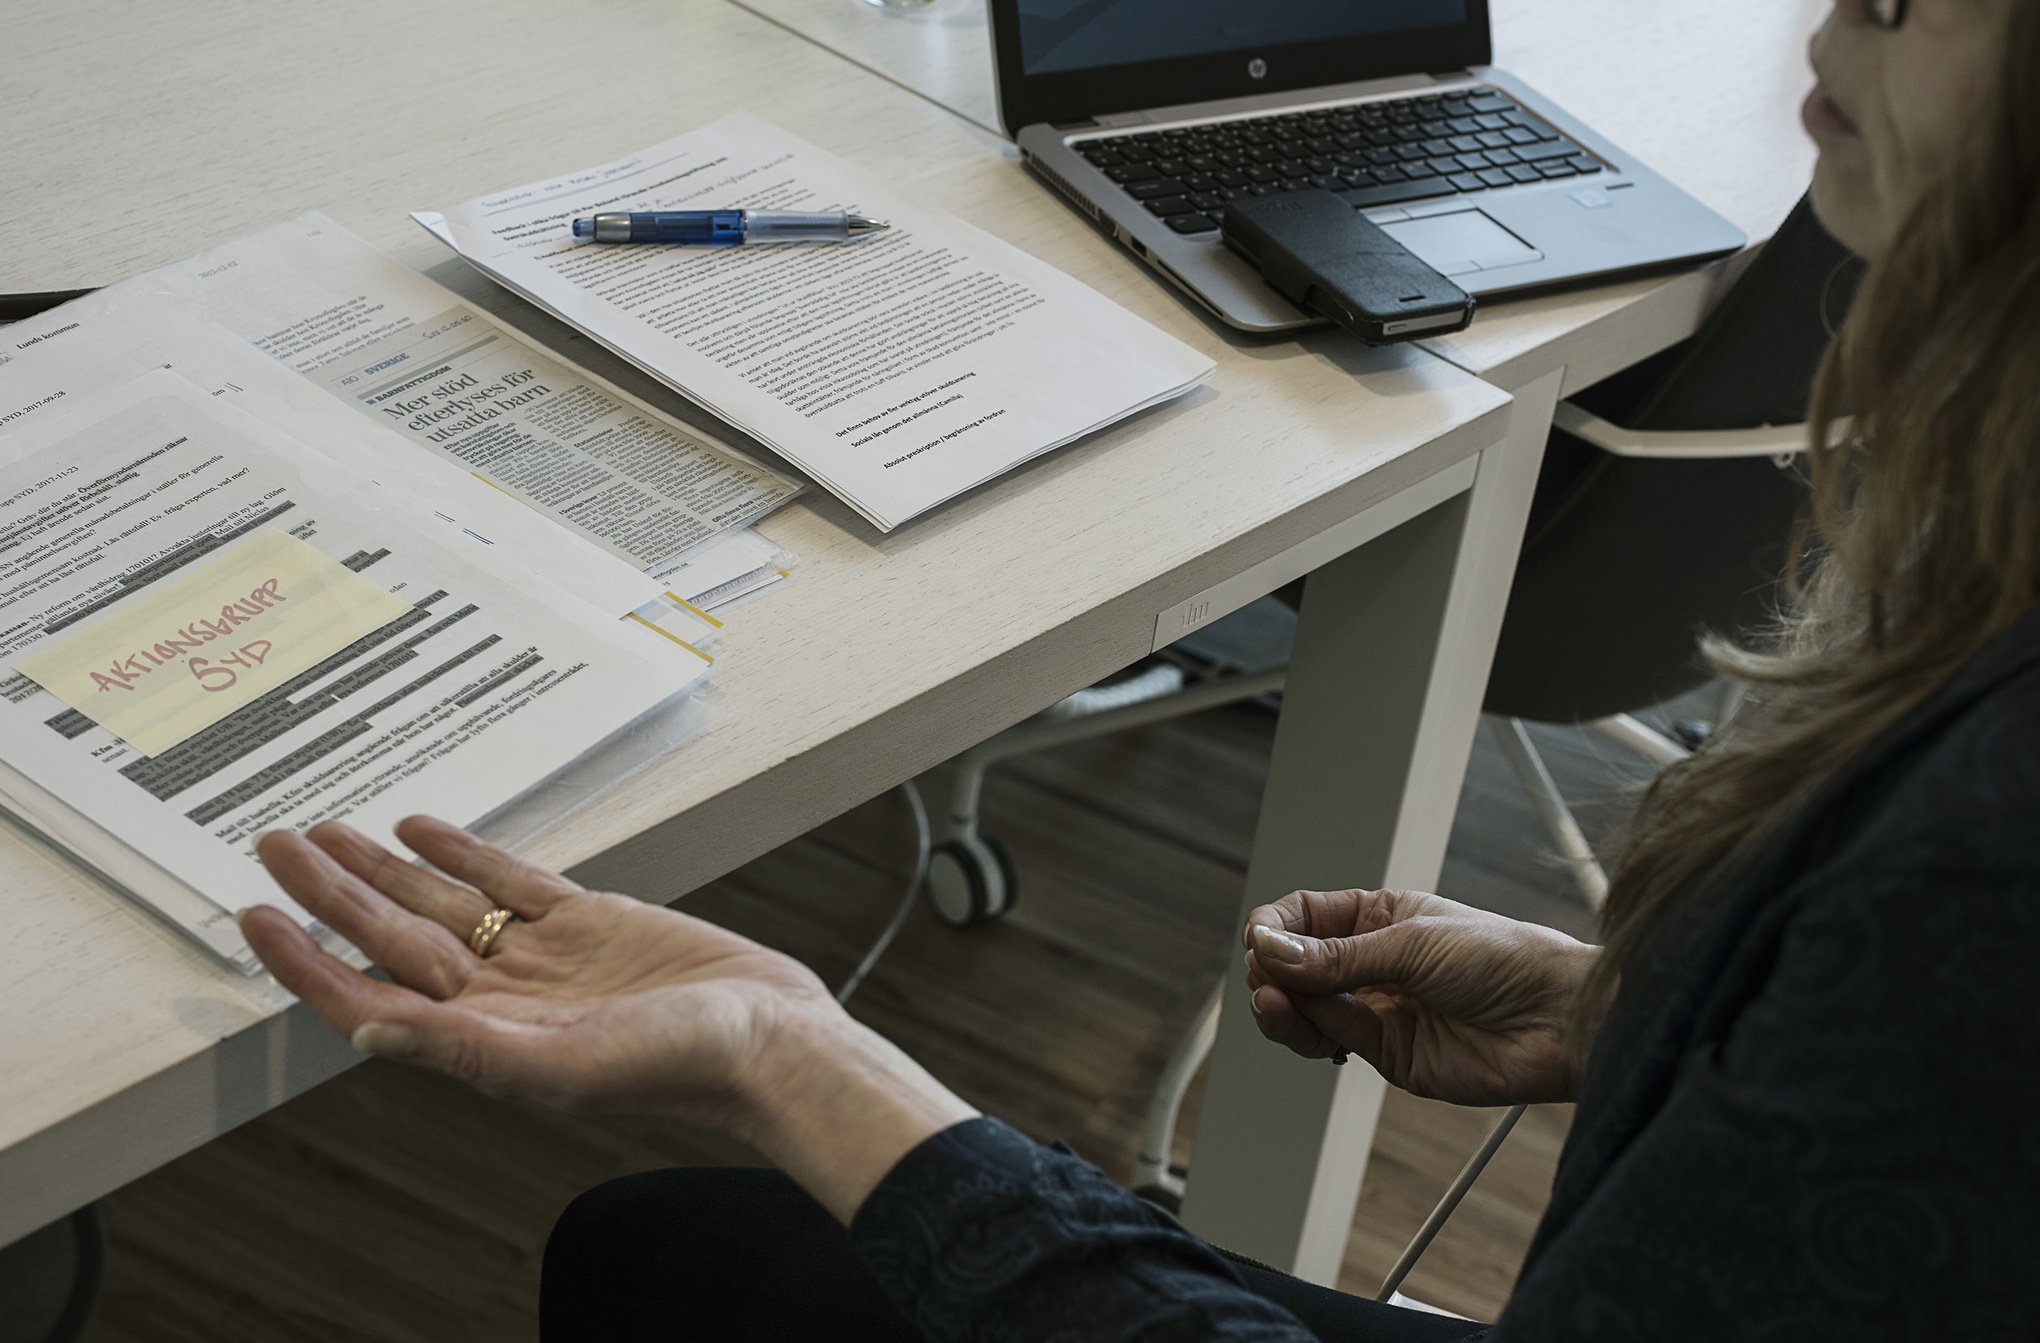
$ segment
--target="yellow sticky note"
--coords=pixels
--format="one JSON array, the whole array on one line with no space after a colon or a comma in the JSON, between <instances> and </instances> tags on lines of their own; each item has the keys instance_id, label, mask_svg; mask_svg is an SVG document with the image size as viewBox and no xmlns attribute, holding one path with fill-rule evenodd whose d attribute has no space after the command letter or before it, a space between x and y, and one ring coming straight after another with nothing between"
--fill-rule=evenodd
<instances>
[{"instance_id":1,"label":"yellow sticky note","mask_svg":"<svg viewBox=\"0 0 2040 1343\"><path fill-rule=\"evenodd\" d=\"M48 642L14 664L15 669L146 755L155 756L222 719L362 637L413 610L410 604L310 545L272 528L232 547L176 578L151 584L133 601Z\"/></svg>"}]
</instances>

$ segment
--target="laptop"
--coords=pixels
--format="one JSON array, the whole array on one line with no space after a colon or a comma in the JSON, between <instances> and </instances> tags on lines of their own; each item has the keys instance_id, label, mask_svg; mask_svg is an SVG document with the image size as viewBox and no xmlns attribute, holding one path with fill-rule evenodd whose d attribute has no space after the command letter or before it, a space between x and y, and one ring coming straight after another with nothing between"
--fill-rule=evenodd
<instances>
[{"instance_id":1,"label":"laptop","mask_svg":"<svg viewBox=\"0 0 2040 1343\"><path fill-rule=\"evenodd\" d=\"M1485 298L1717 256L1744 246L1738 229L1509 74L1493 67L1486 0L989 0L999 107L1003 125L1033 170L1140 257L1233 327L1269 333L1322 321L1290 304L1220 240L1218 222L1228 199L1310 187L1334 191L1476 297Z\"/></svg>"}]
</instances>

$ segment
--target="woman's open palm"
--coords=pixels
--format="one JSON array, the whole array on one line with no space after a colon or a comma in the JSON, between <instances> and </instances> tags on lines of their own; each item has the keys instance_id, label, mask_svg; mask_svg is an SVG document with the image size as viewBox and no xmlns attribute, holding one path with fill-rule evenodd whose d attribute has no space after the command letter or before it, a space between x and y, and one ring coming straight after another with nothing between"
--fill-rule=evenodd
<instances>
[{"instance_id":1,"label":"woman's open palm","mask_svg":"<svg viewBox=\"0 0 2040 1343\"><path fill-rule=\"evenodd\" d=\"M281 910L249 909L241 921L251 944L280 980L363 1050L439 1069L481 1088L576 1111L672 1114L723 1128L732 1124L735 1089L770 1037L799 1015L833 1016L834 1002L818 979L796 961L697 919L620 895L589 891L431 818L412 817L397 828L401 840L454 881L403 860L347 826L329 823L300 834L273 832L260 842L262 860L293 898L390 974L389 983L361 974L325 952ZM484 959L469 949L468 936L495 906L516 913Z\"/></svg>"},{"instance_id":2,"label":"woman's open palm","mask_svg":"<svg viewBox=\"0 0 2040 1343\"><path fill-rule=\"evenodd\" d=\"M1541 926L1519 922L1418 891L1296 892L1250 913L1245 935L1255 1017L1264 1036L1308 1057L1327 1057L1350 1050L1374 1065L1388 1080L1418 1095L1474 1106L1570 1099L1576 1086L1577 1059L1568 1042L1579 991L1597 949Z\"/></svg>"}]
</instances>

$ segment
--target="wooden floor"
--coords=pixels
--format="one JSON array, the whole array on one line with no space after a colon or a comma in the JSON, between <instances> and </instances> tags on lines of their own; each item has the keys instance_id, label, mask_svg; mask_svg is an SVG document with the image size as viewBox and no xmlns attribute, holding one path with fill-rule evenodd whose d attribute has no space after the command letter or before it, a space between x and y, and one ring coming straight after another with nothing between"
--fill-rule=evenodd
<instances>
[{"instance_id":1,"label":"wooden floor","mask_svg":"<svg viewBox=\"0 0 2040 1343\"><path fill-rule=\"evenodd\" d=\"M112 1282L92 1343L503 1342L535 1338L536 1271L548 1226L569 1198L600 1179L662 1165L746 1160L734 1147L669 1123L575 1120L485 1098L433 1077L371 1061L106 1199L114 1246ZM853 1004L855 1014L902 1045L970 1101L1042 1139L1063 1138L1119 1180L1129 1172L1149 1087L1210 983L1231 959L1233 923L1274 717L1245 706L1062 749L1000 768L986 789L985 828L1011 845L1023 875L1021 902L1009 919L971 933L947 930L919 911ZM911 852L911 826L899 797L887 794L687 898L686 909L799 955L832 981L842 977L889 915ZM1423 1300L1482 1319L1500 1309L1544 1202L1570 1107L1533 1110L1404 1289ZM1341 1285L1368 1294L1494 1116L1391 1094L1373 1153ZM1538 860L1535 825L1486 741L1475 754L1443 892L1578 929L1586 917L1553 865ZM1556 773L1590 799L1614 794L1609 754L1568 733L1546 734ZM1187 1159L1196 1126L1193 1092L1178 1151Z\"/></svg>"}]
</instances>

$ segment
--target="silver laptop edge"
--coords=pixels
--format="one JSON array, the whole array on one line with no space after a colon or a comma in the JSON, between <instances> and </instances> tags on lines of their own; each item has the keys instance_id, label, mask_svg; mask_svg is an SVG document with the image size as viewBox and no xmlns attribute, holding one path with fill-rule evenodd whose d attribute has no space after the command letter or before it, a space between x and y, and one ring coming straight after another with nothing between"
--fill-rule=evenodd
<instances>
[{"instance_id":1,"label":"silver laptop edge","mask_svg":"<svg viewBox=\"0 0 2040 1343\"><path fill-rule=\"evenodd\" d=\"M1218 240L1218 234L1179 235L1122 190L1071 146L1136 130L1156 130L1491 85L1602 160L1601 173L1366 208L1368 217L1388 225L1477 209L1523 244L1484 268L1478 258L1425 256L1478 298L1722 255L1745 245L1741 231L1520 81L1493 67L1477 67L1460 74L1409 76L1101 116L1081 125L1035 124L1022 128L1015 140L1029 165L1118 240L1229 325L1270 333L1321 321L1297 309L1264 283L1256 271Z\"/></svg>"}]
</instances>

